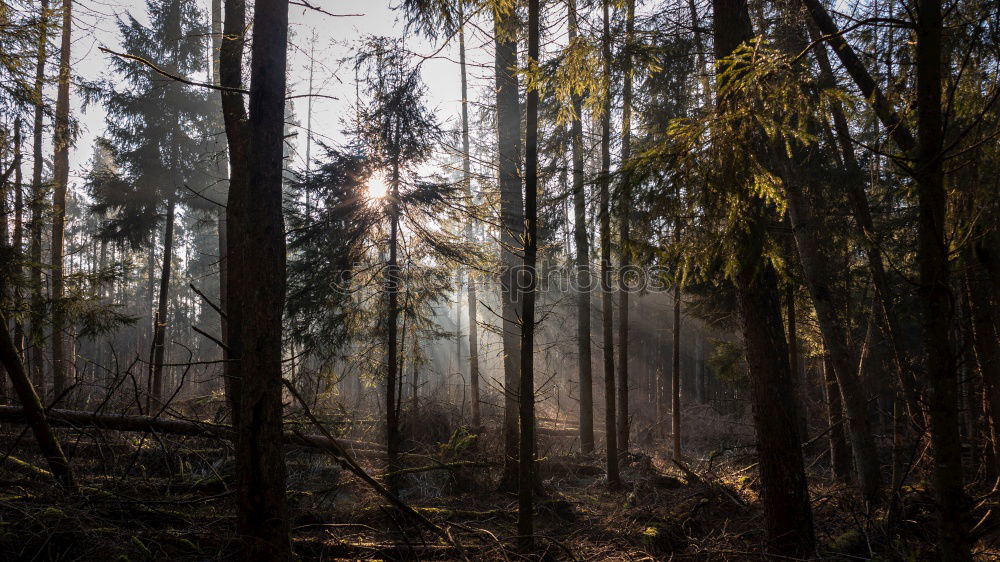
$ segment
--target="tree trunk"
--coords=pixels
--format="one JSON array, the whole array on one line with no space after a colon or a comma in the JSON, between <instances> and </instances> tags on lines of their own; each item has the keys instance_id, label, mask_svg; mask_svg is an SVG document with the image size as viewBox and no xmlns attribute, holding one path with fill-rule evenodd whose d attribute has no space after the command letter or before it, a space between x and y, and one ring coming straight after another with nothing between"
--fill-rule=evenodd
<instances>
[{"instance_id":1,"label":"tree trunk","mask_svg":"<svg viewBox=\"0 0 1000 562\"><path fill-rule=\"evenodd\" d=\"M400 279L397 257L399 222L399 187L400 179L398 163L392 170L390 198L387 209L390 221L389 254L386 270L385 285L387 304L385 332L387 340L386 345L386 425L387 471L391 475L398 471L399 423L398 417L399 411L397 399L397 379L399 375L398 346L398 338L397 334L399 313L398 294ZM389 478L388 487L391 492L397 494L397 478L393 476ZM414 381L414 404L416 404L416 381Z\"/></svg>"},{"instance_id":2,"label":"tree trunk","mask_svg":"<svg viewBox=\"0 0 1000 562\"><path fill-rule=\"evenodd\" d=\"M43 202L44 194L42 179L44 161L42 149L44 102L43 94L49 13L49 0L40 0L40 12L39 33L34 90L38 97L34 102L33 159L32 187L30 204L31 216L29 224L30 238L30 275L29 282L31 291L30 306L30 325L28 339L30 352L28 360L30 376L40 398L44 401L45 395L45 387L43 379L42 325L44 320L44 306L41 265L42 261L42 233L44 206Z\"/></svg>"},{"instance_id":3,"label":"tree trunk","mask_svg":"<svg viewBox=\"0 0 1000 562\"><path fill-rule=\"evenodd\" d=\"M71 16L72 0L63 0L63 14L58 86L55 119L54 144L54 162L53 223L52 227L51 254L52 298L53 303L51 336L52 342L53 396L60 396L67 385L67 367L64 348L65 314L63 302L64 292L63 263L66 201L69 171L69 150L71 142L69 127L69 105L70 63L72 20Z\"/></svg>"},{"instance_id":4,"label":"tree trunk","mask_svg":"<svg viewBox=\"0 0 1000 562\"><path fill-rule=\"evenodd\" d=\"M760 459L761 493L768 552L780 555L805 557L812 556L815 542L795 407L781 317L776 277L773 267L764 255L763 248L767 227L767 211L762 200L747 189L748 180L742 170L726 169L727 182L740 189L748 204L742 215L743 225L735 229L733 244L736 254L734 280L750 377L750 391ZM753 36L745 0L712 0L715 17L714 42L717 65L739 45ZM730 102L723 96L717 96L718 111L726 113Z\"/></svg>"},{"instance_id":5,"label":"tree trunk","mask_svg":"<svg viewBox=\"0 0 1000 562\"><path fill-rule=\"evenodd\" d=\"M249 137L248 180L243 191L229 198L240 210L234 229L240 241L236 255L230 247L230 256L240 262L238 270L247 273L252 263L255 273L239 278L240 291L235 305L242 307L246 321L235 324L240 333L240 413L236 452L238 531L247 543L243 558L249 560L292 560L285 490L286 470L282 446L282 315L286 291L285 266L286 253L282 201L283 141L286 85L288 10L288 0L257 0L254 14L249 105Z\"/></svg>"},{"instance_id":6,"label":"tree trunk","mask_svg":"<svg viewBox=\"0 0 1000 562\"><path fill-rule=\"evenodd\" d=\"M516 29L517 17L513 14L494 11L494 26L496 38L495 73L497 104L497 126L498 132L500 211L501 215L500 254L501 313L504 371L504 414L503 429L504 451L504 469L501 488L513 489L517 480L518 430L518 401L516 391L518 387L520 358L519 339L519 296L514 276L520 263L517 251L522 247L523 215L523 200L520 171L521 153L520 116Z\"/></svg>"},{"instance_id":7,"label":"tree trunk","mask_svg":"<svg viewBox=\"0 0 1000 562\"><path fill-rule=\"evenodd\" d=\"M242 95L232 91L221 91L221 98L230 162L229 187L225 212L225 223L226 253L220 266L225 270L225 298L222 303L226 321L223 334L226 345L224 352L223 375L226 393L230 408L233 426L239 429L241 366L236 360L242 353L240 330L243 316L242 299L238 294L245 275L241 269L239 260L229 258L238 254L242 243L237 225L245 223L244 212L240 205L247 187L249 166L247 153L249 146L249 138L247 116ZM222 41L220 48L220 83L227 88L243 88L242 63L245 39L246 13L245 0L225 0L224 6L225 14Z\"/></svg>"},{"instance_id":8,"label":"tree trunk","mask_svg":"<svg viewBox=\"0 0 1000 562\"><path fill-rule=\"evenodd\" d=\"M844 424L841 392L828 354L823 355L823 372L827 402L827 412L829 428L829 440L832 472L835 479L844 482L851 482L851 455L843 425Z\"/></svg>"},{"instance_id":9,"label":"tree trunk","mask_svg":"<svg viewBox=\"0 0 1000 562\"><path fill-rule=\"evenodd\" d=\"M165 353L165 335L167 323L169 289L171 273L171 264L173 256L173 237L176 204L175 197L172 193L168 205L164 230L163 246L164 250L159 289L158 306L154 319L154 332L152 346L152 360L150 382L150 400L147 404L147 410L152 412L153 408L160 408L163 389L163 368Z\"/></svg>"},{"instance_id":10,"label":"tree trunk","mask_svg":"<svg viewBox=\"0 0 1000 562\"><path fill-rule=\"evenodd\" d=\"M524 244L524 277L521 341L521 354L519 395L520 435L518 485L518 524L519 546L523 552L530 553L533 548L533 495L535 483L535 415L534 371L533 367L534 351L537 244L538 144L538 116L539 94L538 88L528 88L526 102ZM528 66L540 64L539 53L539 0L528 0Z\"/></svg>"},{"instance_id":11,"label":"tree trunk","mask_svg":"<svg viewBox=\"0 0 1000 562\"><path fill-rule=\"evenodd\" d=\"M237 437L231 426L172 418L164 416L157 417L144 415L98 414L88 411L57 409L50 409L45 412L48 424L52 427L78 429L91 427L108 430L128 432L144 432L217 439L233 440ZM367 442L342 439L331 439L321 434L306 434L296 430L290 430L283 433L282 441L288 445L310 449L320 449L337 448L350 451L359 456L384 456L384 451ZM22 407L0 406L0 422L11 423L26 423L29 417L29 409Z\"/></svg>"},{"instance_id":12,"label":"tree trunk","mask_svg":"<svg viewBox=\"0 0 1000 562\"><path fill-rule=\"evenodd\" d=\"M868 501L878 503L881 487L880 465L869 415L866 396L854 363L853 356L846 342L847 328L838 315L829 283L832 276L827 266L831 254L818 243L821 238L802 188L793 176L797 174L792 168L801 168L805 163L787 160L783 174L788 206L788 213L805 280L817 318L820 332L843 397L854 460L862 493Z\"/></svg>"},{"instance_id":13,"label":"tree trunk","mask_svg":"<svg viewBox=\"0 0 1000 562\"><path fill-rule=\"evenodd\" d=\"M8 330L6 317L0 312L0 361L10 378L14 390L22 406L25 419L33 432L43 455L46 459L53 475L63 488L72 492L78 491L72 471L57 439L48 423L44 408L28 377Z\"/></svg>"},{"instance_id":14,"label":"tree trunk","mask_svg":"<svg viewBox=\"0 0 1000 562\"><path fill-rule=\"evenodd\" d=\"M680 343L681 321L681 294L679 280L675 281L673 296L673 329L672 333L673 343L672 347L671 410L671 430L673 457L678 462L681 458L681 415L680 392L681 379L680 374Z\"/></svg>"},{"instance_id":15,"label":"tree trunk","mask_svg":"<svg viewBox=\"0 0 1000 562\"><path fill-rule=\"evenodd\" d=\"M787 203L788 217L804 278L815 311L821 337L840 387L848 420L848 430L862 494L867 501L877 504L880 499L881 485L880 465L871 425L867 398L849 341L849 327L839 312L831 283L832 275L829 265L837 256L837 250L831 246L821 232L822 226L816 218L807 188L811 181L810 170L814 167L809 150L801 144L787 139L778 138L772 140L767 160L773 163L784 187ZM804 47L800 31L787 23L781 23L778 33L782 49L788 54L795 55Z\"/></svg>"},{"instance_id":16,"label":"tree trunk","mask_svg":"<svg viewBox=\"0 0 1000 562\"><path fill-rule=\"evenodd\" d=\"M462 376L462 331L461 327L463 294L462 296L462 282L463 276L460 266L456 272L456 297L455 306L456 310L455 323L456 321L454 338L456 349L455 363L456 365L456 374L464 380Z\"/></svg>"},{"instance_id":17,"label":"tree trunk","mask_svg":"<svg viewBox=\"0 0 1000 562\"><path fill-rule=\"evenodd\" d=\"M630 428L629 411L629 375L628 370L629 336L629 294L626 277L631 263L630 228L632 198L630 178L625 174L621 179L621 186L619 207L620 211L620 220L619 233L620 237L619 296L618 399L617 442L619 455L623 456L628 453ZM630 159L631 147L631 127L633 76L631 57L632 44L634 40L634 22L635 0L628 0L626 7L625 66L624 72L620 167L624 167Z\"/></svg>"},{"instance_id":18,"label":"tree trunk","mask_svg":"<svg viewBox=\"0 0 1000 562\"><path fill-rule=\"evenodd\" d=\"M223 341L227 340L228 327L227 308L228 281L227 252L228 244L226 218L226 210L224 205L217 210L216 220L218 247L219 289L220 329ZM222 0L211 0L212 58L211 56L213 84L221 85L221 66L223 35ZM222 182L228 179L229 173L228 145L217 162L218 181ZM227 377L229 373L229 363L223 362L223 382L224 388L228 388ZM225 360L227 352L223 349L222 355Z\"/></svg>"},{"instance_id":19,"label":"tree trunk","mask_svg":"<svg viewBox=\"0 0 1000 562\"><path fill-rule=\"evenodd\" d=\"M794 392L799 409L799 428L800 436L804 441L808 441L808 420L805 382L800 374L800 363L797 330L797 318L795 302L795 283L791 282L786 284L785 298L787 338L789 353L789 368L792 375Z\"/></svg>"},{"instance_id":20,"label":"tree trunk","mask_svg":"<svg viewBox=\"0 0 1000 562\"><path fill-rule=\"evenodd\" d=\"M917 260L919 273L918 294L922 310L922 337L928 378L930 385L929 402L931 445L934 462L933 481L940 526L938 540L940 556L945 560L971 560L967 498L964 494L958 404L958 373L951 345L952 296L949 285L949 239L946 226L948 196L944 183L943 155L944 121L942 110L942 40L943 17L940 0L917 0L916 95L918 140L914 170L919 210Z\"/></svg>"},{"instance_id":21,"label":"tree trunk","mask_svg":"<svg viewBox=\"0 0 1000 562\"><path fill-rule=\"evenodd\" d=\"M411 350L412 356L411 363L412 367L411 382L411 410L413 416L417 416L419 407L419 374L417 357L418 353L418 341L415 334L412 340ZM404 318L402 334L399 342L405 342L406 334L406 323Z\"/></svg>"},{"instance_id":22,"label":"tree trunk","mask_svg":"<svg viewBox=\"0 0 1000 562\"><path fill-rule=\"evenodd\" d=\"M582 114L582 98L576 94L572 100L574 112L574 118L571 125L573 198L574 206L574 232L577 293L577 332L580 412L579 410L581 450L584 454L592 453L594 449L593 392L591 350L591 304L592 278L590 268L590 253L586 213L586 198L584 182L584 160ZM576 38L578 30L576 0L569 0L569 38L571 42Z\"/></svg>"},{"instance_id":23,"label":"tree trunk","mask_svg":"<svg viewBox=\"0 0 1000 562\"><path fill-rule=\"evenodd\" d=\"M22 140L21 119L16 117L15 124L14 149L14 156L17 161L17 165L14 171L14 227L12 244L15 254L19 260L23 255L24 243L23 239L24 233L23 206L23 182L21 161L23 156L22 147ZM14 317L13 344L17 352L17 356L24 363L24 332L23 323ZM12 294L12 306L14 311L19 311L22 306L22 296L20 282L13 287ZM17 269L18 275L23 274L23 268L18 264Z\"/></svg>"},{"instance_id":24,"label":"tree trunk","mask_svg":"<svg viewBox=\"0 0 1000 562\"><path fill-rule=\"evenodd\" d=\"M614 489L620 486L618 459L616 412L613 319L613 306L611 286L611 249L609 185L610 181L610 121L612 88L611 87L611 46L609 0L603 0L603 31L602 36L603 74L605 97L601 118L601 170L599 180L600 204L601 276L603 349L606 412L605 423L607 454L607 475L608 485Z\"/></svg>"},{"instance_id":25,"label":"tree trunk","mask_svg":"<svg viewBox=\"0 0 1000 562\"><path fill-rule=\"evenodd\" d=\"M466 276L469 331L469 358L472 425L478 433L481 425L479 378L478 321L477 313L478 303L473 270L469 268ZM463 151L462 158L464 191L470 206L474 203L471 174L471 147L469 131L468 93L466 60L464 3L458 2L458 16L461 23L458 32L459 40L462 106L462 135ZM466 239L472 243L476 239L473 219L469 219L466 228Z\"/></svg>"}]
</instances>

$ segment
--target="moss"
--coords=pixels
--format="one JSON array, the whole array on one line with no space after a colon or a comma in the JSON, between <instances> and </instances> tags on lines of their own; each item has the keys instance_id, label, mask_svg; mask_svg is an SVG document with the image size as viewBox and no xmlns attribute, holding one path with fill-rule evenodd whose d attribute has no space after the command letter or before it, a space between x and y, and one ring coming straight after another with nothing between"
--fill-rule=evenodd
<instances>
[{"instance_id":1,"label":"moss","mask_svg":"<svg viewBox=\"0 0 1000 562\"><path fill-rule=\"evenodd\" d=\"M51 506L45 508L38 514L39 518L46 519L61 519L67 517L64 511L58 508Z\"/></svg>"},{"instance_id":2,"label":"moss","mask_svg":"<svg viewBox=\"0 0 1000 562\"><path fill-rule=\"evenodd\" d=\"M152 553L146 546L137 536L133 536L131 539L132 543L145 559L152 559L153 557Z\"/></svg>"},{"instance_id":3,"label":"moss","mask_svg":"<svg viewBox=\"0 0 1000 562\"><path fill-rule=\"evenodd\" d=\"M829 550L836 554L856 556L865 556L869 555L869 550L866 538L861 532L855 529L851 529L833 539L829 545Z\"/></svg>"}]
</instances>

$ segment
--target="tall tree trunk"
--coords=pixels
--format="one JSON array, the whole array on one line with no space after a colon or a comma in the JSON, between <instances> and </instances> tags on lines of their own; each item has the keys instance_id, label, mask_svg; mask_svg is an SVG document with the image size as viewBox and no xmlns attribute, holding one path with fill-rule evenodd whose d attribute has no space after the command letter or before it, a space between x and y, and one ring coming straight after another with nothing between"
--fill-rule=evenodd
<instances>
[{"instance_id":1,"label":"tall tree trunk","mask_svg":"<svg viewBox=\"0 0 1000 562\"><path fill-rule=\"evenodd\" d=\"M671 430L673 458L679 461L681 457L681 414L680 391L681 382L680 371L680 344L681 322L681 294L679 280L674 283L673 302L672 358L671 379Z\"/></svg>"},{"instance_id":2,"label":"tall tree trunk","mask_svg":"<svg viewBox=\"0 0 1000 562\"><path fill-rule=\"evenodd\" d=\"M21 161L23 157L21 120L19 117L15 119L14 156L17 161L17 165L14 171L14 226L12 243L19 265L22 261L24 246L24 219L23 182ZM13 344L17 352L17 357L24 363L24 333L23 322L15 317L14 319ZM15 311L20 311L22 306L21 284L17 283L12 289L12 306ZM17 265L19 276L23 273L23 267Z\"/></svg>"},{"instance_id":3,"label":"tall tree trunk","mask_svg":"<svg viewBox=\"0 0 1000 562\"><path fill-rule=\"evenodd\" d=\"M246 542L245 560L292 560L285 490L286 470L282 445L282 316L286 291L286 255L282 201L283 141L286 81L288 23L288 0L257 0L255 7L250 75L248 180L243 190L234 194L232 188L229 200L240 210L234 229L240 241L236 254L230 247L230 258L239 261L238 271L246 272L253 263L255 273L239 278L238 306L242 307L246 321L235 325L240 333L240 411L236 452L238 531Z\"/></svg>"},{"instance_id":4,"label":"tall tree trunk","mask_svg":"<svg viewBox=\"0 0 1000 562\"><path fill-rule=\"evenodd\" d=\"M590 268L590 252L586 211L586 198L584 180L584 162L582 112L582 96L574 95L572 100L574 115L571 127L573 200L574 204L574 232L577 293L577 332L580 410L579 415L581 450L585 455L594 451L593 390L591 352L591 295L593 280ZM569 41L573 42L577 38L578 28L576 0L569 0Z\"/></svg>"},{"instance_id":5,"label":"tall tree trunk","mask_svg":"<svg viewBox=\"0 0 1000 562\"><path fill-rule=\"evenodd\" d=\"M626 277L631 264L630 222L631 218L631 179L625 173L621 180L620 201L618 206L620 210L620 224L619 228L620 242L619 288L618 395L617 443L620 456L627 454L629 445L629 375L628 371L629 335L629 294ZM632 47L634 39L634 22L635 0L628 0L626 7L625 59L621 141L621 167L627 165L631 155L631 124L633 88Z\"/></svg>"},{"instance_id":6,"label":"tall tree trunk","mask_svg":"<svg viewBox=\"0 0 1000 562\"><path fill-rule=\"evenodd\" d=\"M60 485L68 491L74 492L78 490L73 474L59 442L47 421L45 410L26 373L20 357L8 330L6 317L0 312L0 362L9 376L15 391L22 406L27 423L32 429L39 447L49 466L52 474Z\"/></svg>"},{"instance_id":7,"label":"tall tree trunk","mask_svg":"<svg viewBox=\"0 0 1000 562\"><path fill-rule=\"evenodd\" d=\"M805 164L788 159L783 174L788 206L788 212L805 280L817 318L823 344L827 351L843 397L855 465L857 470L862 493L868 501L878 503L881 487L880 466L865 394L852 354L846 342L847 328L838 315L829 281L833 277L827 267L831 253L820 246L821 237L802 188L793 176L797 174L792 168L799 168Z\"/></svg>"},{"instance_id":8,"label":"tall tree trunk","mask_svg":"<svg viewBox=\"0 0 1000 562\"><path fill-rule=\"evenodd\" d=\"M49 14L49 0L40 0L40 18L34 94L38 96L34 104L32 192L30 203L31 216L29 224L30 238L30 275L29 282L31 291L30 306L30 326L28 335L30 354L28 360L30 376L40 398L44 400L42 329L44 310L41 264L42 260L42 233L44 206L43 202L44 194L42 179L44 161L42 150L44 99L43 95Z\"/></svg>"},{"instance_id":9,"label":"tall tree trunk","mask_svg":"<svg viewBox=\"0 0 1000 562\"><path fill-rule=\"evenodd\" d=\"M711 103L710 72L707 66L702 37L702 29L700 26L695 0L688 0L688 6L693 32L695 55L695 61L697 69L700 74L700 81L702 89L703 102L706 106Z\"/></svg>"},{"instance_id":10,"label":"tall tree trunk","mask_svg":"<svg viewBox=\"0 0 1000 562\"><path fill-rule=\"evenodd\" d=\"M64 295L63 263L66 204L69 170L69 150L71 141L69 127L69 112L70 58L72 23L72 0L63 0L63 13L57 99L55 112L53 218L51 248L52 301L53 301L51 338L52 342L53 396L60 396L67 385L67 370L64 347L65 311L62 302Z\"/></svg>"},{"instance_id":11,"label":"tall tree trunk","mask_svg":"<svg viewBox=\"0 0 1000 562\"><path fill-rule=\"evenodd\" d=\"M228 269L226 260L228 243L227 237L226 212L225 206L220 206L217 211L216 220L218 247L219 287L220 329L223 341L227 341L228 321L226 311L228 276ZM221 66L223 36L222 0L211 0L212 58L211 56L213 84L222 85L221 72ZM229 170L228 138L227 145L218 159L216 164L217 176L217 181L224 182L228 180ZM223 384L225 389L231 386L226 382L229 371L229 363L223 362ZM225 360L227 352L224 348L221 354Z\"/></svg>"},{"instance_id":12,"label":"tall tree trunk","mask_svg":"<svg viewBox=\"0 0 1000 562\"><path fill-rule=\"evenodd\" d=\"M750 377L750 391L760 459L761 491L768 551L773 554L803 557L813 554L815 540L797 423L797 417L781 317L776 277L773 267L763 254L763 246L766 236L768 211L763 200L749 192L743 170L725 169L727 181L739 188L748 202L741 218L746 223L735 229L734 241L735 261L734 281ZM742 43L753 36L746 0L713 0L715 57L718 65ZM730 101L720 94L717 99L719 113L730 111ZM727 70L720 67L718 76Z\"/></svg>"},{"instance_id":13,"label":"tall tree trunk","mask_svg":"<svg viewBox=\"0 0 1000 562\"><path fill-rule=\"evenodd\" d=\"M804 441L808 439L807 407L805 382L800 374L800 363L797 330L797 318L795 302L795 295L796 283L789 281L786 285L785 299L787 339L789 351L789 368L792 375L794 392L799 409L799 428L800 436Z\"/></svg>"},{"instance_id":14,"label":"tall tree trunk","mask_svg":"<svg viewBox=\"0 0 1000 562\"><path fill-rule=\"evenodd\" d=\"M841 392L829 358L829 354L823 354L823 372L827 402L827 412L829 428L829 441L832 473L834 478L843 482L849 482L851 478L851 455L844 429L843 409L841 398Z\"/></svg>"},{"instance_id":15,"label":"tall tree trunk","mask_svg":"<svg viewBox=\"0 0 1000 562\"><path fill-rule=\"evenodd\" d=\"M519 546L523 552L530 553L533 548L533 495L535 483L535 437L534 349L537 246L538 145L538 117L539 91L537 87L529 87L526 100L524 244L524 271L526 283L522 292L523 299L521 341L521 355L519 397L520 435L518 483L518 524ZM528 0L528 64L531 69L540 64L539 53L539 0Z\"/></svg>"},{"instance_id":16,"label":"tall tree trunk","mask_svg":"<svg viewBox=\"0 0 1000 562\"><path fill-rule=\"evenodd\" d=\"M400 279L397 255L399 224L399 185L400 179L398 163L392 169L390 198L387 208L390 222L389 253L385 279L385 287L387 302L385 333L387 338L386 359L386 439L388 466L386 471L391 475L398 471L399 424L398 417L397 379L399 366L398 357L398 339L397 335L399 311L398 294ZM395 476L389 476L389 488L393 493L397 493L397 480ZM414 404L416 404L416 388L414 384Z\"/></svg>"},{"instance_id":17,"label":"tall tree trunk","mask_svg":"<svg viewBox=\"0 0 1000 562\"><path fill-rule=\"evenodd\" d=\"M163 389L163 369L165 353L165 336L168 316L169 290L173 252L173 238L176 202L176 196L171 194L168 203L164 229L163 246L163 261L161 267L158 306L154 319L154 332L152 346L152 359L150 382L150 400L147 404L147 410L152 414L153 408L160 408Z\"/></svg>"},{"instance_id":18,"label":"tall tree trunk","mask_svg":"<svg viewBox=\"0 0 1000 562\"><path fill-rule=\"evenodd\" d=\"M916 86L917 148L914 169L919 212L917 258L919 277L918 293L922 310L922 335L928 380L930 384L929 405L932 450L934 461L933 483L940 524L938 543L942 560L971 560L967 500L963 485L958 404L958 374L951 339L952 297L949 285L949 251L946 218L948 198L944 183L943 157L944 119L942 109L942 40L943 18L940 0L917 0Z\"/></svg>"},{"instance_id":19,"label":"tall tree trunk","mask_svg":"<svg viewBox=\"0 0 1000 562\"><path fill-rule=\"evenodd\" d=\"M455 362L456 366L456 374L464 380L462 376L462 330L461 328L463 293L462 289L463 279L461 268L459 267L456 274L455 329L454 339L456 348Z\"/></svg>"},{"instance_id":20,"label":"tall tree trunk","mask_svg":"<svg viewBox=\"0 0 1000 562\"><path fill-rule=\"evenodd\" d=\"M412 368L411 379L411 410L413 416L417 416L419 407L419 374L417 357L418 351L418 341L416 335L412 339L411 352L412 356L411 361ZM406 331L406 322L404 317L402 332L400 339L401 345L405 345ZM402 370L399 377L402 378Z\"/></svg>"},{"instance_id":21,"label":"tall tree trunk","mask_svg":"<svg viewBox=\"0 0 1000 562\"><path fill-rule=\"evenodd\" d=\"M618 459L616 412L613 319L613 301L611 287L611 266L610 198L609 194L610 174L610 121L612 88L611 83L611 46L609 0L603 0L603 22L602 45L604 101L601 118L601 168L599 180L599 211L601 251L601 273L603 356L605 387L605 403L606 409L605 424L607 455L607 477L608 485L613 488L620 486Z\"/></svg>"},{"instance_id":22,"label":"tall tree trunk","mask_svg":"<svg viewBox=\"0 0 1000 562\"><path fill-rule=\"evenodd\" d=\"M518 428L518 403L517 393L520 361L519 336L519 298L515 276L520 260L517 252L522 247L523 215L523 201L520 171L521 159L520 111L517 66L516 15L510 12L494 11L494 27L496 39L495 68L499 165L498 177L501 215L500 254L501 313L504 375L504 414L503 429L504 451L504 471L501 488L513 489L517 480Z\"/></svg>"},{"instance_id":23,"label":"tall tree trunk","mask_svg":"<svg viewBox=\"0 0 1000 562\"><path fill-rule=\"evenodd\" d=\"M225 212L225 223L226 253L221 266L225 271L225 287L226 297L222 302L226 320L223 333L226 345L224 352L223 374L226 394L230 407L233 427L238 429L240 422L240 409L241 365L237 360L242 354L240 327L243 318L242 299L238 294L245 277L240 261L230 257L238 255L242 241L237 226L245 221L245 212L239 204L247 189L249 165L248 161L249 137L246 111L242 95L232 90L220 92L230 161L229 187ZM245 39L244 32L246 25L246 0L224 0L225 13L219 65L220 82L225 88L236 89L243 88L242 65Z\"/></svg>"},{"instance_id":24,"label":"tall tree trunk","mask_svg":"<svg viewBox=\"0 0 1000 562\"><path fill-rule=\"evenodd\" d=\"M469 373L470 377L472 425L478 431L481 426L479 379L478 319L477 315L478 301L473 270L469 268L466 276L469 331L468 341L469 345ZM462 157L464 194L471 206L474 202L471 179L471 147L469 129L468 93L466 60L464 3L458 2L458 16L461 23L458 31L459 39L462 106L462 134L463 152ZM466 226L466 239L471 242L475 240L474 219L470 218Z\"/></svg>"}]
</instances>

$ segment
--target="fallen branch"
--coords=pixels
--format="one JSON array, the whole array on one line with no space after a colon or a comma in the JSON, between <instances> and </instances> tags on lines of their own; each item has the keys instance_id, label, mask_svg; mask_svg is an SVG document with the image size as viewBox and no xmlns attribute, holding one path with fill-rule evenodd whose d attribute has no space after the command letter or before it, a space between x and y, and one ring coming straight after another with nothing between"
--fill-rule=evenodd
<instances>
[{"instance_id":1,"label":"fallen branch","mask_svg":"<svg viewBox=\"0 0 1000 562\"><path fill-rule=\"evenodd\" d=\"M689 479L704 485L717 494L722 496L729 500L735 505L745 511L750 508L745 501L731 490L725 486L713 481L710 481L698 475L677 460L673 460L673 464L679 468L684 474Z\"/></svg>"},{"instance_id":2,"label":"fallen branch","mask_svg":"<svg viewBox=\"0 0 1000 562\"><path fill-rule=\"evenodd\" d=\"M494 466L498 463L481 461L458 461L449 463L441 463L423 466L403 468L394 472L388 473L384 476L387 477L438 470L454 470L462 468L477 467L485 467Z\"/></svg>"},{"instance_id":3,"label":"fallen branch","mask_svg":"<svg viewBox=\"0 0 1000 562\"><path fill-rule=\"evenodd\" d=\"M48 478L52 476L51 472L42 468L36 466L11 455L2 458L2 465L10 471L25 474L30 476Z\"/></svg>"},{"instance_id":4,"label":"fallen branch","mask_svg":"<svg viewBox=\"0 0 1000 562\"><path fill-rule=\"evenodd\" d=\"M328 431L325 427L312 413L306 402L296 390L292 384L283 379L285 386L302 407L305 414L322 434L329 439L328 445L323 448L333 459L345 469L351 472L404 513L412 517L455 548L461 553L462 549L461 544L454 539L443 529L428 519L386 488L365 471L339 443L329 435Z\"/></svg>"},{"instance_id":5,"label":"fallen branch","mask_svg":"<svg viewBox=\"0 0 1000 562\"><path fill-rule=\"evenodd\" d=\"M139 415L96 414L84 411L53 409L48 411L48 422L50 426L71 428L90 427L114 431L143 432L231 440L236 438L231 426L186 420ZM333 438L325 435L304 434L297 431L285 431L283 438L285 443L309 448L324 449L334 446L338 448L376 455L383 452L372 443ZM19 423L26 423L27 419L23 408L10 406L0 406L0 422Z\"/></svg>"}]
</instances>

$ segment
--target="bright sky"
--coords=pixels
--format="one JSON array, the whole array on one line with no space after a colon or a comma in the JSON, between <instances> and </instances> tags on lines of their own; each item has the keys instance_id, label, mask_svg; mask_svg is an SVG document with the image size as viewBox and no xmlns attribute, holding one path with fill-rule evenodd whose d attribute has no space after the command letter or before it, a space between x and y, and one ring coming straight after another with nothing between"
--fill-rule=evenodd
<instances>
[{"instance_id":1,"label":"bright sky","mask_svg":"<svg viewBox=\"0 0 1000 562\"><path fill-rule=\"evenodd\" d=\"M355 88L353 70L349 64L339 65L340 60L350 55L352 43L368 34L402 37L405 29L399 12L392 9L398 3L394 0L376 0L369 2L337 0L311 0L311 4L334 14L361 14L354 17L333 17L299 6L290 6L289 84L292 95L307 94L311 47L315 49L313 93L340 98L313 97L312 101L313 157L317 155L315 141L336 142L342 140L342 119L351 119ZM72 54L75 77L91 81L106 72L108 55L98 50L100 46L121 50L115 18L130 13L143 23L147 21L144 1L106 2L102 0L80 0L74 6L74 42ZM460 111L460 90L457 37L442 49L413 34L406 38L406 46L416 54L427 57L421 68L423 77L428 86L428 104L438 112L439 118L446 128L456 127ZM90 106L84 114L80 96L74 91L71 95L75 115L80 123L80 133L71 155L71 188L79 188L93 153L93 141L104 129L104 111L99 105ZM492 82L492 46L485 34L479 33L473 27L468 30L467 45L469 61L470 99L476 99L484 86ZM306 123L307 99L295 99L296 116L304 128ZM304 167L305 129L298 134L298 167ZM198 0L208 21L209 0ZM57 65L53 61L48 70L49 75L55 75ZM203 81L205 76L193 77Z\"/></svg>"}]
</instances>

